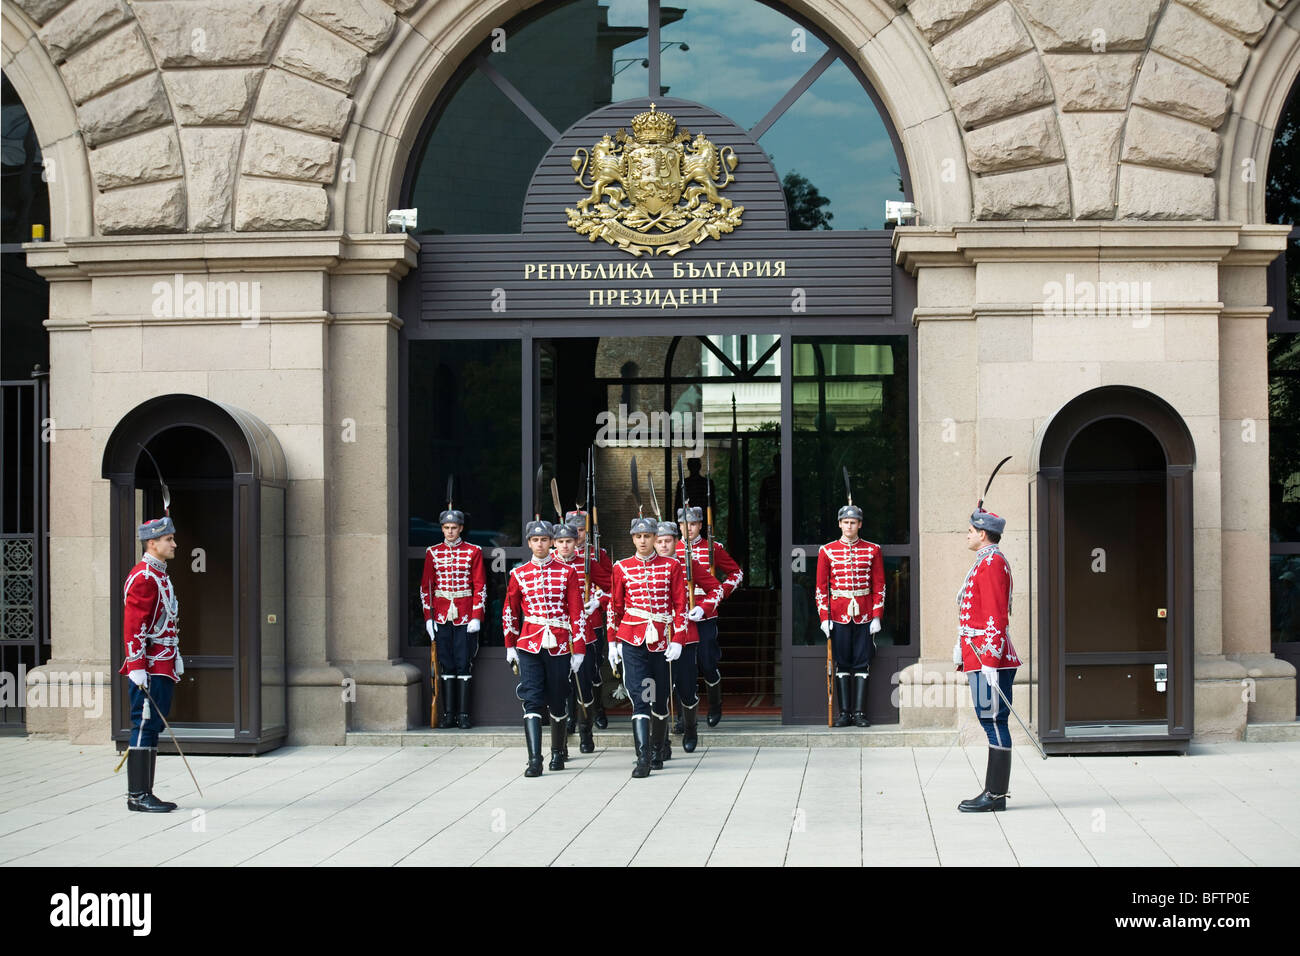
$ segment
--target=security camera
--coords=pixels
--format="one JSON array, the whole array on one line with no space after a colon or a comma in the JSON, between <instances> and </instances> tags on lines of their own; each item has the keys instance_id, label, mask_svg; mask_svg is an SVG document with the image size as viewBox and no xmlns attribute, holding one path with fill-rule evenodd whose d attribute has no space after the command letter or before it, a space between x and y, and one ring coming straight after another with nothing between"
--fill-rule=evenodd
<instances>
[{"instance_id":1,"label":"security camera","mask_svg":"<svg viewBox=\"0 0 1300 956\"><path fill-rule=\"evenodd\" d=\"M417 226L418 208L390 210L387 215L387 232L414 232Z\"/></svg>"}]
</instances>

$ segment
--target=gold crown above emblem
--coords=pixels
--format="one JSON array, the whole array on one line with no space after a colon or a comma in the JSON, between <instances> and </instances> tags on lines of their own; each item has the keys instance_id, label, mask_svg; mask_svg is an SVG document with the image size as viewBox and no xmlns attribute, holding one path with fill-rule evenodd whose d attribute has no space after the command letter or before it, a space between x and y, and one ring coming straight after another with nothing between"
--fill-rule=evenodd
<instances>
[{"instance_id":1,"label":"gold crown above emblem","mask_svg":"<svg viewBox=\"0 0 1300 956\"><path fill-rule=\"evenodd\" d=\"M667 113L656 113L656 104L652 103L649 111L639 114L632 119L630 124L636 138L640 141L646 143L661 143L666 142L672 138L677 124L675 117Z\"/></svg>"}]
</instances>

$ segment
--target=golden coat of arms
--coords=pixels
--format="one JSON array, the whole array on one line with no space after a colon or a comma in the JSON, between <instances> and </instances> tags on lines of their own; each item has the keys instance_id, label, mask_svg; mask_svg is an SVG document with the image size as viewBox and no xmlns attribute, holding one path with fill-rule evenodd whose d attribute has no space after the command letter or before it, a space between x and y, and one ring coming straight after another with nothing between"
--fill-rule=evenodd
<instances>
[{"instance_id":1,"label":"golden coat of arms","mask_svg":"<svg viewBox=\"0 0 1300 956\"><path fill-rule=\"evenodd\" d=\"M740 225L744 209L718 193L733 181L737 159L731 146L719 149L701 133L693 138L686 129L676 132L676 120L671 114L658 112L653 102L649 110L631 119L632 135L621 129L613 136L606 134L589 151L580 147L571 160L576 182L590 193L573 208L566 208L569 226L592 241L600 238L636 256L663 252L671 256L710 237L716 239Z\"/></svg>"}]
</instances>

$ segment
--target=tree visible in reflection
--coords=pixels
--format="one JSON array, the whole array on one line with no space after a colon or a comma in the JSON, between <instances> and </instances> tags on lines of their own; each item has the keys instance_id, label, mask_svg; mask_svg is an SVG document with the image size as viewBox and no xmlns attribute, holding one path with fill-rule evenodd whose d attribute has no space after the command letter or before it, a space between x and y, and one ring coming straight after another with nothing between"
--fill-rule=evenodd
<instances>
[{"instance_id":1,"label":"tree visible in reflection","mask_svg":"<svg viewBox=\"0 0 1300 956\"><path fill-rule=\"evenodd\" d=\"M1269 381L1270 514L1271 538L1281 541L1300 541L1300 424L1300 341L1300 334L1286 332L1270 335L1268 341ZM1300 96L1293 96L1279 122L1269 160L1266 194L1267 219L1272 223L1300 223ZM1286 249L1288 313L1292 319L1300 318L1300 244L1293 239Z\"/></svg>"},{"instance_id":2,"label":"tree visible in reflection","mask_svg":"<svg viewBox=\"0 0 1300 956\"><path fill-rule=\"evenodd\" d=\"M814 184L795 170L791 170L783 177L782 184L788 211L789 229L796 230L832 229L831 222L834 214L827 209L831 202L829 198L822 195Z\"/></svg>"}]
</instances>

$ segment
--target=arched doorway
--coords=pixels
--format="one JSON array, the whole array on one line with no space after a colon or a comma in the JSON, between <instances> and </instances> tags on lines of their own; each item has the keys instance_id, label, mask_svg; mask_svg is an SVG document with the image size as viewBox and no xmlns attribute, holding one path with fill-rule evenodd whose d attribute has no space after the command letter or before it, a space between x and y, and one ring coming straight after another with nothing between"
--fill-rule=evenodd
<instances>
[{"instance_id":1,"label":"arched doorway","mask_svg":"<svg viewBox=\"0 0 1300 956\"><path fill-rule=\"evenodd\" d=\"M1067 404L1050 421L1041 436L1037 478L1038 508L1040 730L1043 745L1060 753L1117 750L1185 750L1192 733L1193 593L1192 482L1195 454L1190 432L1176 411L1156 395L1123 385L1090 390Z\"/></svg>"},{"instance_id":2,"label":"arched doorway","mask_svg":"<svg viewBox=\"0 0 1300 956\"><path fill-rule=\"evenodd\" d=\"M277 747L287 734L285 663L285 458L276 438L267 426L245 411L195 396L174 394L147 400L121 419L107 442L102 473L111 483L111 578L120 583L138 559L137 524L164 511L158 473L143 448L157 460L171 495L170 512L177 526L177 555L168 567L181 607L180 650L186 665L169 720L187 750L210 753L257 753ZM115 672L123 656L121 589L115 588L111 608L112 660ZM123 747L129 728L126 696L114 682L113 737Z\"/></svg>"}]
</instances>

